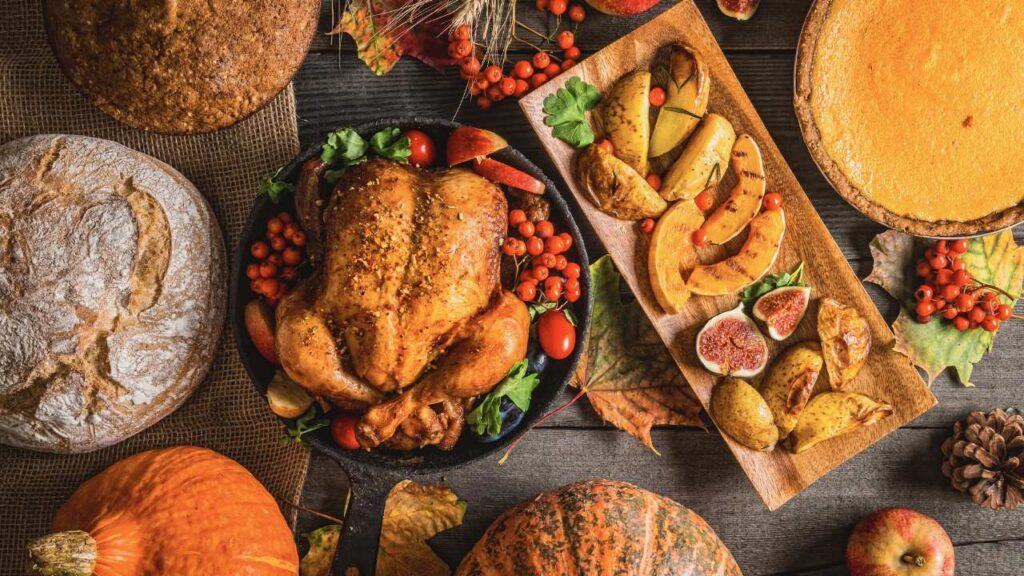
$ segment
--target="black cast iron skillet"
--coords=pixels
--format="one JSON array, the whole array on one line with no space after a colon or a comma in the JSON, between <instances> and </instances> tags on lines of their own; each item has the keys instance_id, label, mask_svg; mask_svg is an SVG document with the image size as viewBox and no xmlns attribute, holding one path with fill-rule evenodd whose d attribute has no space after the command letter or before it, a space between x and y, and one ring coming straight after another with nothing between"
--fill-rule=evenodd
<instances>
[{"instance_id":1,"label":"black cast iron skillet","mask_svg":"<svg viewBox=\"0 0 1024 576\"><path fill-rule=\"evenodd\" d=\"M551 203L551 219L557 230L570 232L575 242L566 256L581 265L582 298L571 306L578 320L576 348L570 357L561 361L552 361L542 375L541 382L534 393L530 408L516 431L493 443L481 443L468 428L454 449L448 452L431 447L409 452L344 450L334 443L328 429L322 429L308 439L311 446L335 459L347 471L350 481L352 493L334 573L341 576L349 566L357 567L363 576L374 574L381 521L386 497L392 486L402 477L445 472L505 450L512 441L548 410L552 402L566 385L578 362L590 321L592 298L590 288L589 263L581 235L566 202L549 179L518 151L509 148L493 155L495 159L524 171L541 180L546 186L545 198ZM243 319L244 305L256 296L250 291L244 268L253 261L248 246L264 237L266 221L280 210L292 210L292 198L288 197L276 205L263 195L255 203L234 255L232 270L229 312L242 362L259 392L264 395L276 368L259 355L248 336ZM427 132L437 145L438 165L445 165L444 153L447 135L460 124L445 120L413 118L384 119L355 128L365 138L384 127L416 128ZM321 153L321 143L308 149L282 170L280 178L293 183L302 162Z\"/></svg>"}]
</instances>

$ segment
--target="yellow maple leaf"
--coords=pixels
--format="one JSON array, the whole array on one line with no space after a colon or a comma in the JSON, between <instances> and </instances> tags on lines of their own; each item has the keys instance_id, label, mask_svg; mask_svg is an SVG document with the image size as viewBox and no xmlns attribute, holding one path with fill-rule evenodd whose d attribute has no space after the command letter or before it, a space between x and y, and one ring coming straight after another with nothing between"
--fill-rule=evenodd
<instances>
[{"instance_id":1,"label":"yellow maple leaf","mask_svg":"<svg viewBox=\"0 0 1024 576\"><path fill-rule=\"evenodd\" d=\"M409 574L424 576L449 576L451 571L447 564L437 556L425 541L442 531L461 525L466 506L450 489L444 486L422 486L405 479L394 486L389 495L385 508L376 568L376 576L405 576Z\"/></svg>"},{"instance_id":2,"label":"yellow maple leaf","mask_svg":"<svg viewBox=\"0 0 1024 576\"><path fill-rule=\"evenodd\" d=\"M342 15L336 26L328 33L332 34L345 33L351 36L356 44L358 57L378 76L384 75L391 70L401 57L402 53L401 48L395 38L379 30L377 21L366 6L357 6L354 2Z\"/></svg>"}]
</instances>

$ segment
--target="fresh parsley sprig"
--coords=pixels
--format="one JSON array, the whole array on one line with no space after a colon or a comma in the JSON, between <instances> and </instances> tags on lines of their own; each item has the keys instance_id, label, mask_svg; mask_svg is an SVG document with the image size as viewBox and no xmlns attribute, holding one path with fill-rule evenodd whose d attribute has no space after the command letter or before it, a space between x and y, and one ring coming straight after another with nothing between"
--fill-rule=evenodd
<instances>
[{"instance_id":1,"label":"fresh parsley sprig","mask_svg":"<svg viewBox=\"0 0 1024 576\"><path fill-rule=\"evenodd\" d=\"M279 180L283 168L279 168L274 174L263 179L260 183L258 189L258 195L267 194L273 203L277 204L280 200L282 195L293 192L295 188L291 183Z\"/></svg>"},{"instance_id":2,"label":"fresh parsley sprig","mask_svg":"<svg viewBox=\"0 0 1024 576\"><path fill-rule=\"evenodd\" d=\"M328 416L320 411L315 403L301 416L295 420L294 425L290 424L287 427L287 436L284 442L295 442L303 446L307 446L305 436L324 428L330 426L330 420Z\"/></svg>"},{"instance_id":3,"label":"fresh parsley sprig","mask_svg":"<svg viewBox=\"0 0 1024 576\"><path fill-rule=\"evenodd\" d=\"M401 131L397 128L386 128L374 134L371 138L370 144L374 152L379 156L404 163L408 163L408 160L411 155L411 141L409 137L401 136Z\"/></svg>"},{"instance_id":4,"label":"fresh parsley sprig","mask_svg":"<svg viewBox=\"0 0 1024 576\"><path fill-rule=\"evenodd\" d=\"M500 408L502 398L507 397L523 412L528 411L533 391L540 382L538 374L529 372L527 359L523 359L513 366L506 377L469 413L466 419L476 434L482 436L492 436L498 434L501 430L502 424Z\"/></svg>"},{"instance_id":5,"label":"fresh parsley sprig","mask_svg":"<svg viewBox=\"0 0 1024 576\"><path fill-rule=\"evenodd\" d=\"M545 124L552 127L554 136L577 148L584 148L594 142L594 134L586 118L586 113L595 107L600 99L600 95L596 88L577 77L569 78L566 85L544 99L543 109L546 114Z\"/></svg>"},{"instance_id":6,"label":"fresh parsley sprig","mask_svg":"<svg viewBox=\"0 0 1024 576\"><path fill-rule=\"evenodd\" d=\"M808 286L803 281L802 275L804 268L804 262L802 262L791 272L766 276L760 281L751 285L744 289L741 297L742 301L745 305L749 305L753 303L762 296L778 288L793 286Z\"/></svg>"}]
</instances>

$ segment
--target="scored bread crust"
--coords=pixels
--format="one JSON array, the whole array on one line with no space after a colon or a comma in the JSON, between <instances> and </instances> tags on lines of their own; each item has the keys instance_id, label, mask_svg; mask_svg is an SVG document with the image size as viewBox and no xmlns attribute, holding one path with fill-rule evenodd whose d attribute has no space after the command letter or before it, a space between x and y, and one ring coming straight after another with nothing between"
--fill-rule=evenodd
<instances>
[{"instance_id":1,"label":"scored bread crust","mask_svg":"<svg viewBox=\"0 0 1024 576\"><path fill-rule=\"evenodd\" d=\"M48 39L58 63L72 82L103 112L132 127L162 133L204 133L230 126L255 112L282 90L297 72L315 35L321 4L318 0L257 0L218 2L179 0L175 2L139 2L127 0L44 0L44 13Z\"/></svg>"},{"instance_id":2,"label":"scored bread crust","mask_svg":"<svg viewBox=\"0 0 1024 576\"><path fill-rule=\"evenodd\" d=\"M1019 205L995 212L983 217L967 221L954 221L950 220L928 221L897 214L878 203L851 183L839 165L831 158L822 142L821 135L814 118L812 102L814 61L819 39L831 8L832 0L815 0L806 17L799 40L795 67L794 108L803 137L812 158L826 178L841 197L871 219L890 228L915 235L929 237L947 237L970 236L992 232L1013 226L1024 220L1024 205Z\"/></svg>"},{"instance_id":3,"label":"scored bread crust","mask_svg":"<svg viewBox=\"0 0 1024 576\"><path fill-rule=\"evenodd\" d=\"M0 443L34 450L62 453L86 452L114 444L146 428L177 408L200 384L213 362L225 317L226 273L225 250L217 222L204 198L184 176L158 160L109 141L81 136L43 135L19 139L0 146Z\"/></svg>"}]
</instances>

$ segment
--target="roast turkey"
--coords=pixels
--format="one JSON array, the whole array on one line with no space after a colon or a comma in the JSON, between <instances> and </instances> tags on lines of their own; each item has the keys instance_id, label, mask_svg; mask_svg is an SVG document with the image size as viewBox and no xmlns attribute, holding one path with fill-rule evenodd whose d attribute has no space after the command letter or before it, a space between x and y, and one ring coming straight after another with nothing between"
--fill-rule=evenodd
<instances>
[{"instance_id":1,"label":"roast turkey","mask_svg":"<svg viewBox=\"0 0 1024 576\"><path fill-rule=\"evenodd\" d=\"M471 399L492 389L526 353L530 320L525 304L500 286L501 244L507 229L507 202L501 189L469 170L426 171L377 158L346 172L325 201L323 214L305 227L318 237L322 252L317 272L288 295L278 306L276 348L286 374L314 395L344 409L365 411L356 429L360 445L369 449L382 444L402 449L436 443L447 449L455 444ZM317 170L315 162L303 169Z\"/></svg>"}]
</instances>

